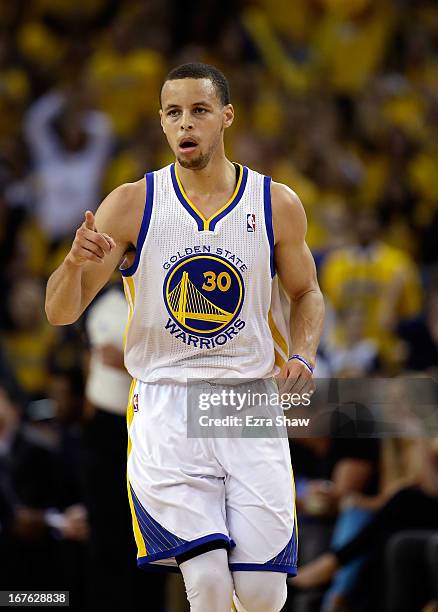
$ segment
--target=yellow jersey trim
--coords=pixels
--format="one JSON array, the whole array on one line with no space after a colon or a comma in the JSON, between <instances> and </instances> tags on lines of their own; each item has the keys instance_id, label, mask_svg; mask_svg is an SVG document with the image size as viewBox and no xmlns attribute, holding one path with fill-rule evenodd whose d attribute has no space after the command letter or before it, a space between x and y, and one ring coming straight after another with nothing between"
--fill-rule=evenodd
<instances>
[{"instance_id":1,"label":"yellow jersey trim","mask_svg":"<svg viewBox=\"0 0 438 612\"><path fill-rule=\"evenodd\" d=\"M199 217L202 221L204 226L204 230L210 230L210 223L220 214L233 204L239 192L242 182L244 172L241 164L237 164L239 168L239 177L234 191L230 199L217 211L211 216L207 219L199 210L195 205L189 198L186 193L183 187L178 174L178 167L175 163L175 175L180 191L186 202Z\"/></svg>"}]
</instances>

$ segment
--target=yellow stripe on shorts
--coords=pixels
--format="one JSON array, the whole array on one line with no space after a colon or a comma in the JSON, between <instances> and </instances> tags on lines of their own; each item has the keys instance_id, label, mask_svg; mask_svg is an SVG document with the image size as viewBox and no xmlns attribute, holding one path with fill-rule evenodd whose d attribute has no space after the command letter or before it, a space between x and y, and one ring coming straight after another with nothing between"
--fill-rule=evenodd
<instances>
[{"instance_id":1,"label":"yellow stripe on shorts","mask_svg":"<svg viewBox=\"0 0 438 612\"><path fill-rule=\"evenodd\" d=\"M133 502L128 474L128 470L126 470L126 475L128 496L131 513L134 535L138 551L138 557L146 556L147 551L143 536L142 536L135 511ZM128 460L132 445L129 433L129 429L134 415L133 402L133 394L137 380L133 379L131 383L128 399L127 414L128 440L128 447L127 454Z\"/></svg>"}]
</instances>

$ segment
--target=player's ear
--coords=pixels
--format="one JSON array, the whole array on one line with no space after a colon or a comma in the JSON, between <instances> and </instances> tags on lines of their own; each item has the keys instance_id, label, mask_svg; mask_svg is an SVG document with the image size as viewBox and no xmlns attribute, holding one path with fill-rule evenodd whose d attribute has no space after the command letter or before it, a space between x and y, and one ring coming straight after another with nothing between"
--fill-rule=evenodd
<instances>
[{"instance_id":1,"label":"player's ear","mask_svg":"<svg viewBox=\"0 0 438 612\"><path fill-rule=\"evenodd\" d=\"M226 128L230 127L233 122L234 118L234 109L232 105L228 104L224 106L223 111L223 124L224 128Z\"/></svg>"},{"instance_id":2,"label":"player's ear","mask_svg":"<svg viewBox=\"0 0 438 612\"><path fill-rule=\"evenodd\" d=\"M166 133L164 125L164 114L162 110L161 109L159 110L160 122L161 126L164 133Z\"/></svg>"}]
</instances>

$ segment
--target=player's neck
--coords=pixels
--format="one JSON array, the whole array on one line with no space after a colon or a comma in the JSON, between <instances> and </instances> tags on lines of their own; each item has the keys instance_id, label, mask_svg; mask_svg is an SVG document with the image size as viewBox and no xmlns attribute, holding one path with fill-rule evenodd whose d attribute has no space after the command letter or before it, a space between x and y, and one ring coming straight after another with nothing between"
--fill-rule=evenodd
<instances>
[{"instance_id":1,"label":"player's neck","mask_svg":"<svg viewBox=\"0 0 438 612\"><path fill-rule=\"evenodd\" d=\"M222 151L222 155L213 156L205 168L197 170L184 168L177 162L178 175L187 193L195 194L200 197L217 193L223 193L234 189L236 173L234 165L226 157Z\"/></svg>"}]
</instances>

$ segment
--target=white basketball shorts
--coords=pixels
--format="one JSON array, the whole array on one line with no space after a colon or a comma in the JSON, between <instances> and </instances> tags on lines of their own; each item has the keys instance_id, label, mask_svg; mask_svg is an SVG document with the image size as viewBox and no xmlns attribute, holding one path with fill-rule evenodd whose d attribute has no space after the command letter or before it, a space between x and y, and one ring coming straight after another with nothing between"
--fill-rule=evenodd
<instances>
[{"instance_id":1,"label":"white basketball shorts","mask_svg":"<svg viewBox=\"0 0 438 612\"><path fill-rule=\"evenodd\" d=\"M215 540L224 542L229 551L229 566L231 571L262 570L296 574L297 552L297 532L295 506L295 494L288 441L286 437L266 438L187 438L186 402L187 388L183 383L149 383L133 380L130 390L127 415L128 443L127 482L135 538L138 549L137 564L144 569L164 569L179 571L174 557L203 544Z\"/></svg>"}]
</instances>

